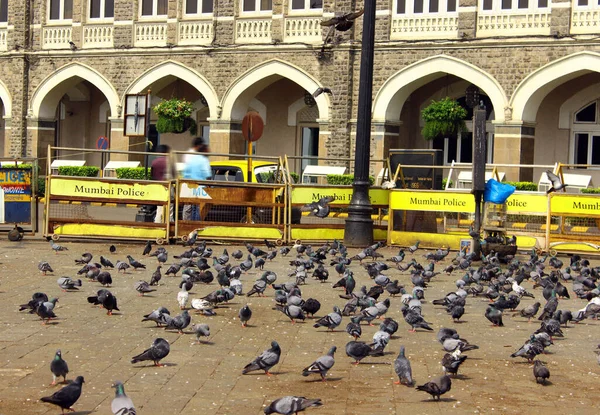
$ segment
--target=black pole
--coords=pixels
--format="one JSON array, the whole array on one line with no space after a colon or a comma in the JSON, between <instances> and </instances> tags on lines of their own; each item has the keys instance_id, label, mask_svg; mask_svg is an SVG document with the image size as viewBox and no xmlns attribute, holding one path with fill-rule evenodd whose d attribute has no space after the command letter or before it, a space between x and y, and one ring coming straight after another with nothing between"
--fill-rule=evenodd
<instances>
[{"instance_id":1,"label":"black pole","mask_svg":"<svg viewBox=\"0 0 600 415\"><path fill-rule=\"evenodd\" d=\"M345 223L345 235L344 240L346 245L363 247L373 244L373 220L371 219L372 209L368 194L370 185L369 180L370 150L371 122L372 93L373 85L374 49L376 5L374 0L365 0L364 8L359 89L358 113L354 172L353 193L348 210L348 217Z\"/></svg>"},{"instance_id":2,"label":"black pole","mask_svg":"<svg viewBox=\"0 0 600 415\"><path fill-rule=\"evenodd\" d=\"M474 108L473 125L473 139L474 143L473 150L473 186L472 191L475 198L475 220L474 229L477 234L473 239L473 251L478 259L481 254L480 234L481 230L481 207L483 195L485 187L486 151L486 111L485 107L482 103Z\"/></svg>"}]
</instances>

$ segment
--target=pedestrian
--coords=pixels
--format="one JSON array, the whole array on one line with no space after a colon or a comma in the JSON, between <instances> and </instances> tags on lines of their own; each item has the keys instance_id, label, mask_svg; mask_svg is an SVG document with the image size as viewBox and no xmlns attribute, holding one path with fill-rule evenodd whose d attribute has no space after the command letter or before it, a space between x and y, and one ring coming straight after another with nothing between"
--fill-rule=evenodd
<instances>
[{"instance_id":1,"label":"pedestrian","mask_svg":"<svg viewBox=\"0 0 600 415\"><path fill-rule=\"evenodd\" d=\"M212 174L208 158L202 154L191 154L186 157L186 162L183 174L183 179L194 180L207 180L211 178ZM200 213L197 204L191 205L184 205L183 212L183 220L200 220ZM210 149L203 137L195 137L192 143L192 148L195 153L209 153Z\"/></svg>"},{"instance_id":2,"label":"pedestrian","mask_svg":"<svg viewBox=\"0 0 600 415\"><path fill-rule=\"evenodd\" d=\"M157 148L157 153L165 153L165 155L161 155L154 159L151 165L151 176L152 180L163 181L168 181L173 179L177 176L174 163L169 161L170 155L170 146L161 144ZM154 222L157 223L163 223L164 206L162 205L157 206ZM170 221L174 222L173 206L173 202L170 205ZM170 193L171 200L174 195Z\"/></svg>"}]
</instances>

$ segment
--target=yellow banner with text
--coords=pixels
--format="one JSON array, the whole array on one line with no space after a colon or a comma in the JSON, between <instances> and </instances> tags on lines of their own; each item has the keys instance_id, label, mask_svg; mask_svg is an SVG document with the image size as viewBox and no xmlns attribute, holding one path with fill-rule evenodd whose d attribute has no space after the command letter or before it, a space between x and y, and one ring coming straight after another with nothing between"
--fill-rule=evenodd
<instances>
[{"instance_id":1,"label":"yellow banner with text","mask_svg":"<svg viewBox=\"0 0 600 415\"><path fill-rule=\"evenodd\" d=\"M50 184L50 194L53 196L65 196L81 198L100 199L114 199L133 200L147 202L153 201L162 202L167 202L169 198L169 191L168 187L162 184L119 183L96 180L91 181L85 180L78 180L52 177Z\"/></svg>"},{"instance_id":2,"label":"yellow banner with text","mask_svg":"<svg viewBox=\"0 0 600 415\"><path fill-rule=\"evenodd\" d=\"M306 204L319 201L322 198L329 196L333 197L334 201L330 204L347 205L350 203L353 192L353 187L308 187L298 186L292 188L292 204ZM369 197L372 205L380 205L387 206L388 204L389 190L383 189L373 188L369 190Z\"/></svg>"},{"instance_id":3,"label":"yellow banner with text","mask_svg":"<svg viewBox=\"0 0 600 415\"><path fill-rule=\"evenodd\" d=\"M584 215L600 216L600 196L567 195L553 194L550 201L551 211L552 214Z\"/></svg>"}]
</instances>

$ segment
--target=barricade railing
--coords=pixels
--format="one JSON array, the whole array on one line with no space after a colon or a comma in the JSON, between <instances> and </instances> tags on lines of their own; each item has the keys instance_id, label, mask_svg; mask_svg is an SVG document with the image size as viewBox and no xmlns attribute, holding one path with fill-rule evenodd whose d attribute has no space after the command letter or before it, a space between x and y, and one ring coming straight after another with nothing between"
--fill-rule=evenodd
<instances>
[{"instance_id":1,"label":"barricade railing","mask_svg":"<svg viewBox=\"0 0 600 415\"><path fill-rule=\"evenodd\" d=\"M154 222L153 215L148 214L140 207L161 207L168 213L171 203L171 182L166 181L135 180L97 177L61 176L53 173L51 168L53 152L64 149L48 146L48 174L46 180L44 223L44 236L49 236L56 240L63 237L86 238L107 238L125 240L154 240L160 244L167 242L170 236L170 221L165 218L159 223ZM110 151L111 154L133 154L145 156L144 152ZM85 150L91 152L95 150Z\"/></svg>"},{"instance_id":2,"label":"barricade railing","mask_svg":"<svg viewBox=\"0 0 600 415\"><path fill-rule=\"evenodd\" d=\"M21 238L25 233L33 235L37 230L37 219L36 198L38 175L38 161L34 158L0 158L0 231L8 231L17 228Z\"/></svg>"}]
</instances>

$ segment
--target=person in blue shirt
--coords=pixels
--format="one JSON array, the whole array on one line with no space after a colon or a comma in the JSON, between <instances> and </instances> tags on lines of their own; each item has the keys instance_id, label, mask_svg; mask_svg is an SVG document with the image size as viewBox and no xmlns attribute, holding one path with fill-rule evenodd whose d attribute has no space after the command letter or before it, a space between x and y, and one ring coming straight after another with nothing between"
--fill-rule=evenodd
<instances>
[{"instance_id":1,"label":"person in blue shirt","mask_svg":"<svg viewBox=\"0 0 600 415\"><path fill-rule=\"evenodd\" d=\"M191 154L186 156L186 162L183 174L183 179L198 180L207 180L211 178L212 174L208 157L202 154ZM200 220L198 205L184 205L183 212L183 220ZM210 148L202 137L195 137L192 143L192 150L198 153L210 153Z\"/></svg>"}]
</instances>

